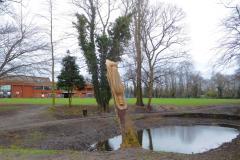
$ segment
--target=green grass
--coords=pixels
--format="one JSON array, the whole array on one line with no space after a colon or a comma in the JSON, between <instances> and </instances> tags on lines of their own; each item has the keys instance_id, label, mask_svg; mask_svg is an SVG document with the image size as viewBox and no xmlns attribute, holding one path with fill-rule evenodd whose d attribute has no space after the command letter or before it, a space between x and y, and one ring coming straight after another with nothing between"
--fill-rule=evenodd
<instances>
[{"instance_id":1,"label":"green grass","mask_svg":"<svg viewBox=\"0 0 240 160\"><path fill-rule=\"evenodd\" d=\"M0 104L50 104L52 103L52 99L50 98L2 98L4 99L0 99ZM73 105L92 105L96 104L96 102L94 98L73 98ZM68 104L68 99L62 98L57 98L56 100L56 104Z\"/></svg>"},{"instance_id":2,"label":"green grass","mask_svg":"<svg viewBox=\"0 0 240 160\"><path fill-rule=\"evenodd\" d=\"M0 155L3 154L11 154L26 155L50 155L59 153L59 151L52 150L48 150L32 149L25 149L16 147L6 148L1 147L0 150Z\"/></svg>"},{"instance_id":3,"label":"green grass","mask_svg":"<svg viewBox=\"0 0 240 160\"><path fill-rule=\"evenodd\" d=\"M153 98L152 100L152 104L161 105L166 105L183 106L198 106L215 105L240 105L240 99L214 99L196 98ZM128 99L128 103L130 104L134 104L135 103L135 99ZM148 102L147 101L147 99L144 99L144 103Z\"/></svg>"},{"instance_id":4,"label":"green grass","mask_svg":"<svg viewBox=\"0 0 240 160\"><path fill-rule=\"evenodd\" d=\"M240 105L240 99L214 99L194 98L188 98L190 99L184 98L153 98L152 100L152 104L159 105L166 105L185 106L195 106L214 105ZM51 99L33 98L8 98L0 99L0 104L40 104L42 105L47 104L51 104ZM96 100L93 98L73 98L73 105L96 105ZM61 104L63 105L68 104L68 99L61 98L57 98L56 100L56 104ZM135 98L130 98L128 99L127 100L128 104L135 104ZM144 98L144 103L146 103L148 99ZM111 103L112 105L112 100Z\"/></svg>"},{"instance_id":5,"label":"green grass","mask_svg":"<svg viewBox=\"0 0 240 160\"><path fill-rule=\"evenodd\" d=\"M0 112L5 111L10 111L19 109L22 107L14 106L1 106L0 108Z\"/></svg>"}]
</instances>

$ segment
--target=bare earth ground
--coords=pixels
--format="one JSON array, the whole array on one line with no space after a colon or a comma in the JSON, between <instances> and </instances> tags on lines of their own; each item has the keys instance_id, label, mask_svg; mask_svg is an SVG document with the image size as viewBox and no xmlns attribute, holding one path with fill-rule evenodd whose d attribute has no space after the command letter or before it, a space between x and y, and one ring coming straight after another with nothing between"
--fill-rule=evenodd
<instances>
[{"instance_id":1,"label":"bare earth ground","mask_svg":"<svg viewBox=\"0 0 240 160\"><path fill-rule=\"evenodd\" d=\"M52 154L25 154L8 152L4 153L0 153L0 160L36 160L69 160L86 159L92 160L96 159L103 160L107 159L111 160L116 159L126 159L135 160L141 159L182 160L240 160L240 135L230 143L226 143L216 149L200 154L190 155L169 153L155 152L145 150L140 148L136 149L119 150L111 152L88 152L89 145L99 141L102 141L119 134L119 130L117 125L117 121L114 113L98 114L93 114L88 117L84 118L81 116L59 116L59 112L57 115L50 110L48 106L30 106L22 105L20 110L16 110L8 111L0 113L0 145L6 147L10 147L14 146L26 148L47 149L60 150L56 153ZM147 113L141 108L130 109L130 112L134 120L137 129L149 128L167 125L183 125L206 124L211 124L232 125L240 130L240 106L219 106L197 107L185 107L163 106L159 106L151 113Z\"/></svg>"}]
</instances>

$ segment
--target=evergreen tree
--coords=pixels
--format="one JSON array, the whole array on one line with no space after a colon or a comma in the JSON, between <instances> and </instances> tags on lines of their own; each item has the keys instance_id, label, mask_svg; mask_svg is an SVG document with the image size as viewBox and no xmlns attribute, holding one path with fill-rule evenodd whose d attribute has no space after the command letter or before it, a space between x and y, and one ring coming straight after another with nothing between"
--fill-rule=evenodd
<instances>
[{"instance_id":1,"label":"evergreen tree","mask_svg":"<svg viewBox=\"0 0 240 160\"><path fill-rule=\"evenodd\" d=\"M67 56L63 58L62 63L63 67L60 74L57 78L58 78L58 82L57 84L58 88L62 89L67 91L69 100L69 107L71 106L72 100L73 90L76 89L81 89L85 86L85 82L83 76L79 74L79 68L77 64L76 63L76 58L72 56L68 55Z\"/></svg>"},{"instance_id":2,"label":"evergreen tree","mask_svg":"<svg viewBox=\"0 0 240 160\"><path fill-rule=\"evenodd\" d=\"M106 58L116 62L121 60L121 55L123 51L123 48L127 43L130 38L130 31L129 26L131 21L131 17L130 15L118 17L115 21L108 29L107 33L104 32L99 34L96 33L95 28L96 23L95 22L96 11L93 5L91 8L91 18L87 17L83 14L77 14L77 22L75 25L79 34L79 45L81 48L87 64L89 73L92 75L92 81L94 88L94 94L97 102L99 106L103 108L104 111L107 111L111 97L111 93L107 79L106 74L106 64L105 66Z\"/></svg>"}]
</instances>

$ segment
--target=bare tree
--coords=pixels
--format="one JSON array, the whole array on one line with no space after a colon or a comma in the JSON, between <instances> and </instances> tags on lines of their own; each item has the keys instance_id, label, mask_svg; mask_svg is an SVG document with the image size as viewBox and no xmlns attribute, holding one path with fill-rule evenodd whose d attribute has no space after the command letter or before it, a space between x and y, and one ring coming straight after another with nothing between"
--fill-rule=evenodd
<instances>
[{"instance_id":1,"label":"bare tree","mask_svg":"<svg viewBox=\"0 0 240 160\"><path fill-rule=\"evenodd\" d=\"M6 14L11 13L12 13L11 8L12 10L11 4L14 3L19 3L22 1L20 0L0 0L0 15L8 13Z\"/></svg>"},{"instance_id":2,"label":"bare tree","mask_svg":"<svg viewBox=\"0 0 240 160\"><path fill-rule=\"evenodd\" d=\"M216 88L218 92L218 96L219 98L223 98L224 88L225 90L226 81L227 81L225 76L220 73L218 73L214 75L213 80L215 84Z\"/></svg>"},{"instance_id":3,"label":"bare tree","mask_svg":"<svg viewBox=\"0 0 240 160\"><path fill-rule=\"evenodd\" d=\"M134 45L135 43L133 38L129 43L129 45L125 48L124 53L127 53L124 56L126 57L124 61L120 64L122 64L122 68L124 68L125 73L123 77L124 81L130 84L133 89L133 97L136 97L136 65L137 67L136 56L135 47Z\"/></svg>"},{"instance_id":4,"label":"bare tree","mask_svg":"<svg viewBox=\"0 0 240 160\"><path fill-rule=\"evenodd\" d=\"M54 50L53 35L53 2L52 0L48 0L49 6L49 14L50 30L49 36L50 38L50 44L51 58L52 64L51 66L52 70L51 68L52 82L52 107L56 106L55 105L55 100L56 96L55 89L55 63Z\"/></svg>"},{"instance_id":5,"label":"bare tree","mask_svg":"<svg viewBox=\"0 0 240 160\"><path fill-rule=\"evenodd\" d=\"M135 66L131 64L126 64L125 66L124 64L125 71L126 71L123 77L123 80L125 84L127 84L128 87L129 85L133 87L133 95L135 98L136 94L136 73Z\"/></svg>"},{"instance_id":6,"label":"bare tree","mask_svg":"<svg viewBox=\"0 0 240 160\"><path fill-rule=\"evenodd\" d=\"M47 45L46 43L42 42L42 38L38 36L38 34L37 30L33 28L23 27L22 32L19 27L11 24L7 24L9 25L1 26L0 41L0 48L1 52L0 57L0 77L2 77L13 74L25 74L28 68L31 68L37 65L43 64L42 63L46 60L40 59L39 60L40 55L38 51L46 49Z\"/></svg>"},{"instance_id":7,"label":"bare tree","mask_svg":"<svg viewBox=\"0 0 240 160\"><path fill-rule=\"evenodd\" d=\"M143 69L146 71L148 82L148 102L147 106L149 110L150 108L153 92L153 85L156 72L156 68L169 64L171 62L181 58L185 56L185 52L182 52L179 47L183 46L186 39L183 33L183 26L181 23L184 17L184 12L180 9L174 6L163 4L160 5L162 6L150 7L145 11L145 15L143 19L142 35L142 39L143 47L146 58L146 63L147 67Z\"/></svg>"},{"instance_id":8,"label":"bare tree","mask_svg":"<svg viewBox=\"0 0 240 160\"><path fill-rule=\"evenodd\" d=\"M98 15L101 26L102 24L101 31L104 36L106 34L106 30L108 29L110 22L111 19L110 19L113 12L114 11L117 9L116 4L116 0L95 0L96 6L97 15Z\"/></svg>"},{"instance_id":9,"label":"bare tree","mask_svg":"<svg viewBox=\"0 0 240 160\"><path fill-rule=\"evenodd\" d=\"M9 3L3 0L0 0L0 14L4 14L9 6Z\"/></svg>"},{"instance_id":10,"label":"bare tree","mask_svg":"<svg viewBox=\"0 0 240 160\"><path fill-rule=\"evenodd\" d=\"M51 73L51 77L52 81L51 88L52 106L53 108L55 105L56 94L55 92L56 88L55 81L55 65L56 61L55 50L57 42L56 41L54 35L54 11L55 1L53 0L45 0L43 4L47 9L45 13L40 15L36 15L40 18L43 18L46 22L49 25L45 25L46 27L44 28L45 32L45 35L47 39L48 45L49 43L48 54L50 53L50 58L51 64L48 66L51 66L51 68L49 72Z\"/></svg>"},{"instance_id":11,"label":"bare tree","mask_svg":"<svg viewBox=\"0 0 240 160\"><path fill-rule=\"evenodd\" d=\"M136 105L140 106L144 106L142 92L142 53L142 46L141 41L142 29L144 13L146 9L147 3L148 5L148 0L134 0L133 3L133 18L134 16L133 20L134 32L133 31L135 44L136 56L136 60L137 64L136 69L136 77L137 81L136 82Z\"/></svg>"},{"instance_id":12,"label":"bare tree","mask_svg":"<svg viewBox=\"0 0 240 160\"><path fill-rule=\"evenodd\" d=\"M132 12L134 5L134 0L121 0L121 5L122 3L124 15L126 15L130 13L131 12Z\"/></svg>"},{"instance_id":13,"label":"bare tree","mask_svg":"<svg viewBox=\"0 0 240 160\"><path fill-rule=\"evenodd\" d=\"M195 73L191 75L191 97L197 98L197 96L198 98L200 94L201 96L202 89L201 91L202 86L201 88L203 78L200 76L200 73Z\"/></svg>"},{"instance_id":14,"label":"bare tree","mask_svg":"<svg viewBox=\"0 0 240 160\"><path fill-rule=\"evenodd\" d=\"M191 97L191 76L194 72L194 65L189 61L184 61L180 63L178 67L180 71L180 73L183 77L184 81L183 79L184 83L183 81L184 85L184 89L183 92L184 90L183 96L185 97L189 97L187 98Z\"/></svg>"},{"instance_id":15,"label":"bare tree","mask_svg":"<svg viewBox=\"0 0 240 160\"><path fill-rule=\"evenodd\" d=\"M128 59L124 61L124 67L128 69L126 71L124 76L126 80L126 81L130 81L133 86L134 93L134 97L136 97L136 105L140 106L144 106L143 102L142 85L142 71L141 67L142 61L143 56L142 56L141 35L141 24L143 12L142 10L144 7L143 3L149 0L139 0L141 1L135 0L121 0L122 11L124 15L131 14L132 14L131 32L132 38L130 42L128 47L125 50L126 55Z\"/></svg>"},{"instance_id":16,"label":"bare tree","mask_svg":"<svg viewBox=\"0 0 240 160\"><path fill-rule=\"evenodd\" d=\"M240 31L240 6L238 5L234 6L229 6L225 5L225 7L230 9L232 10L230 15L224 19L222 26L225 32L224 36L222 38L220 41L220 46L219 44L220 51L217 53L221 56L218 59L218 64L223 65L229 64L231 62L236 62L240 57L240 45L239 41Z\"/></svg>"},{"instance_id":17,"label":"bare tree","mask_svg":"<svg viewBox=\"0 0 240 160\"><path fill-rule=\"evenodd\" d=\"M24 74L31 69L41 65L45 70L43 63L47 63L46 59L43 59L43 56L40 51L47 49L47 43L43 42L44 39L39 28L30 23L30 24L25 23L22 15L19 17L15 15L11 17L7 15L11 21L3 23L0 27L0 78L14 74Z\"/></svg>"}]
</instances>

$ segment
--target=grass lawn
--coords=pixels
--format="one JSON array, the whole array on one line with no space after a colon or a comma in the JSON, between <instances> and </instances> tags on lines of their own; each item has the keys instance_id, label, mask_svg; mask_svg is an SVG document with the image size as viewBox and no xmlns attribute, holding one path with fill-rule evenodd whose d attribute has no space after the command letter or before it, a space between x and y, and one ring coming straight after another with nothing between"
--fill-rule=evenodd
<instances>
[{"instance_id":1,"label":"grass lawn","mask_svg":"<svg viewBox=\"0 0 240 160\"><path fill-rule=\"evenodd\" d=\"M59 151L52 150L48 150L32 149L25 149L16 147L6 148L0 147L0 152L1 156L3 154L10 154L25 155L47 155L45 154L49 155L59 153Z\"/></svg>"},{"instance_id":2,"label":"grass lawn","mask_svg":"<svg viewBox=\"0 0 240 160\"><path fill-rule=\"evenodd\" d=\"M188 98L190 99L184 98L153 98L152 100L152 104L159 105L166 105L185 106L195 106L214 105L240 105L240 99L213 99L193 98ZM33 98L4 98L0 99L0 104L51 104L51 99ZM96 105L96 100L93 98L73 98L73 105ZM61 98L57 98L56 100L56 104L68 104L68 99ZM130 98L128 99L127 100L128 104L135 104L135 98ZM146 103L148 99L144 98L144 102ZM112 100L111 103L112 105Z\"/></svg>"},{"instance_id":3,"label":"grass lawn","mask_svg":"<svg viewBox=\"0 0 240 160\"><path fill-rule=\"evenodd\" d=\"M4 111L8 111L20 109L22 107L16 106L0 106L0 112Z\"/></svg>"}]
</instances>

